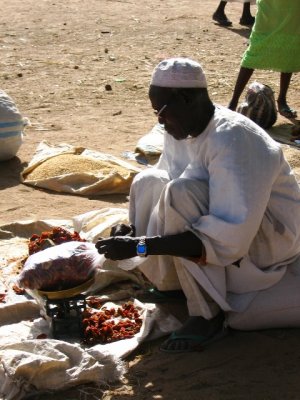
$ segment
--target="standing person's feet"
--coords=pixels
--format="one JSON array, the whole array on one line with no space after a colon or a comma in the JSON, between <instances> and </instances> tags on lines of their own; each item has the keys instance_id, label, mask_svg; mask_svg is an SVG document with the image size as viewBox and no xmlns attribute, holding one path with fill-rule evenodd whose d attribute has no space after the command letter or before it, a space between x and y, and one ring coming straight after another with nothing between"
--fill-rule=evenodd
<instances>
[{"instance_id":1,"label":"standing person's feet","mask_svg":"<svg viewBox=\"0 0 300 400\"><path fill-rule=\"evenodd\" d=\"M248 15L250 16L244 17L242 16L240 19L240 25L247 26L253 26L255 21L255 17L251 16L253 15Z\"/></svg>"},{"instance_id":2,"label":"standing person's feet","mask_svg":"<svg viewBox=\"0 0 300 400\"><path fill-rule=\"evenodd\" d=\"M283 102L277 101L278 110L279 114L285 117L285 118L292 119L297 117L297 111L293 110L295 109L290 108L286 102Z\"/></svg>"},{"instance_id":3,"label":"standing person's feet","mask_svg":"<svg viewBox=\"0 0 300 400\"><path fill-rule=\"evenodd\" d=\"M212 17L212 19L220 25L223 26L231 26L232 24L232 23L227 17L224 13L221 13L215 12Z\"/></svg>"}]
</instances>

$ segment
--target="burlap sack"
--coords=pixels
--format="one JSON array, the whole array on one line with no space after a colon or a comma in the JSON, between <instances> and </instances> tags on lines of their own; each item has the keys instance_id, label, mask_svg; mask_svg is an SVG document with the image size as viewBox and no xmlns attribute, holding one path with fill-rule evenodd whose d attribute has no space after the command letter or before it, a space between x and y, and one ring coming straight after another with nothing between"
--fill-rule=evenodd
<instances>
[{"instance_id":1,"label":"burlap sack","mask_svg":"<svg viewBox=\"0 0 300 400\"><path fill-rule=\"evenodd\" d=\"M81 195L100 195L117 193L120 194L128 194L133 177L141 170L129 163L108 154L66 144L52 145L44 141L40 143L32 160L26 168L21 172L21 181L26 184L43 188L59 192L63 192Z\"/></svg>"}]
</instances>

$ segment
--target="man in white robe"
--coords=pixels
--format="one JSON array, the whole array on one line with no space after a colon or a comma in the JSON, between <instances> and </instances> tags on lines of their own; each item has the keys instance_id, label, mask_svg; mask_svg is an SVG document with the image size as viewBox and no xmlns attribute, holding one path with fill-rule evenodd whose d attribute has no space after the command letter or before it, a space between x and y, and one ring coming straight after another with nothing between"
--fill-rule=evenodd
<instances>
[{"instance_id":1,"label":"man in white robe","mask_svg":"<svg viewBox=\"0 0 300 400\"><path fill-rule=\"evenodd\" d=\"M139 173L133 182L130 194L129 218L132 226L119 225L113 228L111 238L98 241L96 245L98 251L110 259L119 260L140 256L140 269L151 282L161 291L182 290L186 297L190 317L184 325L162 344L162 350L170 352L191 351L198 344L204 345L221 336L224 323L236 329L255 329L300 326L300 189L279 145L262 129L246 117L211 102L208 94L206 79L200 64L192 60L183 58L173 58L161 62L154 70L149 91L150 100L160 123L164 125L166 132L163 152L157 166Z\"/></svg>"}]
</instances>

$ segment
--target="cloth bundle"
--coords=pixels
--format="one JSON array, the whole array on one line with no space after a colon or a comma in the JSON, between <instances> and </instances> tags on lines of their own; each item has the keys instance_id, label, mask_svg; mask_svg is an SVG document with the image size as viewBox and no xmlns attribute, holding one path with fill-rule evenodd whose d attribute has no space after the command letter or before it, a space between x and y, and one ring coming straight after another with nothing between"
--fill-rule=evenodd
<instances>
[{"instance_id":1,"label":"cloth bundle","mask_svg":"<svg viewBox=\"0 0 300 400\"><path fill-rule=\"evenodd\" d=\"M265 129L271 128L272 125L276 122L277 118L277 112L273 90L269 86L262 84L258 82L253 82L247 89L245 102L238 107L237 111L246 116L260 126Z\"/></svg>"}]
</instances>

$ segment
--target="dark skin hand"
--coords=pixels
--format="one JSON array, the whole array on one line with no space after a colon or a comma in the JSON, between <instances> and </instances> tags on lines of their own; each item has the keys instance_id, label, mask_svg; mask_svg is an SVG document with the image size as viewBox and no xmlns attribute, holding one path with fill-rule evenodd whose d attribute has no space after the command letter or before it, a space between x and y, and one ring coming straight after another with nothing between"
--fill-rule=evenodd
<instances>
[{"instance_id":1,"label":"dark skin hand","mask_svg":"<svg viewBox=\"0 0 300 400\"><path fill-rule=\"evenodd\" d=\"M124 224L116 224L118 225L114 225L111 229L110 236L128 236L135 237L135 226L132 224L128 225Z\"/></svg>"},{"instance_id":2,"label":"dark skin hand","mask_svg":"<svg viewBox=\"0 0 300 400\"><path fill-rule=\"evenodd\" d=\"M164 236L146 237L147 255L167 255L183 257L194 257L198 258L202 256L203 248L201 240L191 232L187 231L179 234ZM100 254L104 254L105 257L112 260L119 260L131 258L137 256L136 247L140 238L131 236L134 230L132 225L119 224L113 227L111 231L111 238L103 239L98 240L95 246Z\"/></svg>"}]
</instances>

